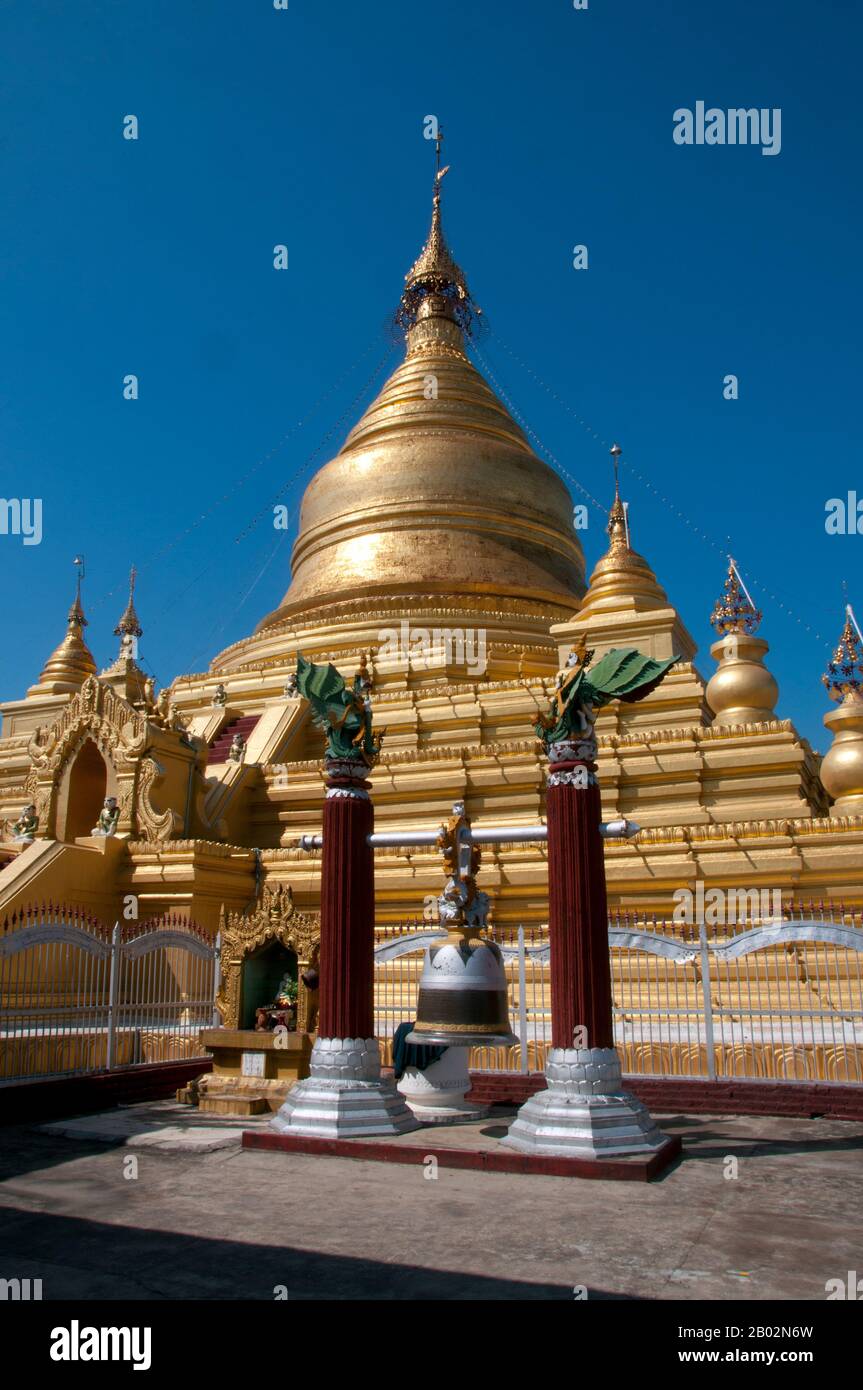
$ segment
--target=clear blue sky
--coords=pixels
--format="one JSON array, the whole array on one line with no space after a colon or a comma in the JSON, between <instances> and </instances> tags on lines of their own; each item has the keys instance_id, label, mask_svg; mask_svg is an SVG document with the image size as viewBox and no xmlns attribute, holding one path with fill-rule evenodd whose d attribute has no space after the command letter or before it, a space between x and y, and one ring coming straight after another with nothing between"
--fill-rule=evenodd
<instances>
[{"instance_id":1,"label":"clear blue sky","mask_svg":"<svg viewBox=\"0 0 863 1390\"><path fill-rule=\"evenodd\" d=\"M143 656L161 684L206 662L277 604L289 581L290 533L273 552L272 501L288 502L293 518L310 472L336 450L388 345L384 326L427 229L432 148L422 138L422 117L434 112L446 131L448 237L492 328L481 350L520 412L568 472L606 503L611 489L606 440L622 441L634 544L647 555L699 644L699 669L711 673L709 611L722 585L728 540L761 607L783 714L824 750L822 671L842 625L842 579L863 614L862 536L826 536L825 500L863 486L859 447L860 7L852 0L728 0L710 7L683 0L594 0L580 13L566 0L356 4L356 0L291 0L287 13L262 0L5 0L0 9L4 80L0 101L2 496L43 498L43 543L0 535L3 610L0 698L21 696L64 631L76 550L85 552L88 637L100 667L114 655L129 563L138 564ZM675 145L672 112L702 100L709 106L782 108L782 150ZM509 347L585 421L583 428L512 359ZM584 541L590 566L605 546L594 510ZM197 527L199 517L263 459L244 485ZM574 244L588 244L590 270L572 270ZM274 244L289 245L289 271L272 269ZM740 400L723 400L725 374L739 376ZM125 374L139 375L140 399L123 400ZM139 117L139 140L122 139L124 115ZM335 385L302 429L288 432Z\"/></svg>"}]
</instances>

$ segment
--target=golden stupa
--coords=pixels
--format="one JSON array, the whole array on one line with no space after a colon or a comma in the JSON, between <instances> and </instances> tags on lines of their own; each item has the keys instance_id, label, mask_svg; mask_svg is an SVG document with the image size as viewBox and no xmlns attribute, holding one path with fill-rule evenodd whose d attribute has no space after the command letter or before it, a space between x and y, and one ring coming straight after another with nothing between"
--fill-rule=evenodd
<instances>
[{"instance_id":1,"label":"golden stupa","mask_svg":"<svg viewBox=\"0 0 863 1390\"><path fill-rule=\"evenodd\" d=\"M667 919L680 885L736 883L781 889L787 899L863 904L863 729L859 700L851 688L827 721L840 749L823 761L783 714L753 617L735 595L718 618L717 671L708 682L695 666L696 644L647 559L632 547L632 521L616 487L609 520L609 544L585 587L585 568L568 489L532 449L523 432L467 356L479 312L443 235L439 172L427 242L407 276L397 317L405 336L405 358L305 493L289 585L280 604L246 637L216 655L206 672L181 675L158 697L130 674L128 653L99 677L83 639L80 597L69 619L69 634L25 698L5 703L0 753L0 813L11 822L30 801L37 805L41 836L0 873L0 921L30 901L77 901L114 919L122 894L135 893L142 917L177 908L215 931L221 906L240 912L264 883L291 888L298 908L313 913L319 901L320 856L300 849L297 838L320 829L322 737L290 686L298 655L335 664L349 677L365 657L384 749L372 777L380 829L435 828L462 798L475 825L530 826L544 817L544 769L533 727L572 648L583 640L598 652L629 644L656 658L680 657L668 679L642 703L606 707L596 722L604 815L628 815L644 828L636 840L606 845L612 908ZM484 853L481 884L493 898L495 922L542 930L548 914L545 850L539 843L510 841ZM375 858L379 925L421 917L424 903L441 890L441 868L436 852L390 848ZM67 828L88 819L66 813L77 759L90 744L105 764L108 784L120 788L119 851L106 856ZM243 733L243 758L226 759L224 749L238 729ZM139 623L127 614L117 629L126 639Z\"/></svg>"},{"instance_id":2,"label":"golden stupa","mask_svg":"<svg viewBox=\"0 0 863 1390\"><path fill-rule=\"evenodd\" d=\"M81 602L80 576L77 583L75 598L67 616L67 631L62 641L48 659L35 686L31 688L30 693L72 694L79 690L85 680L96 672L96 664L83 636L83 630L88 625Z\"/></svg>"},{"instance_id":3,"label":"golden stupa","mask_svg":"<svg viewBox=\"0 0 863 1390\"><path fill-rule=\"evenodd\" d=\"M436 181L431 228L426 246L408 276L400 310L407 329L405 359L349 434L337 456L317 473L305 492L292 566L293 580L278 610L261 621L259 631L290 619L312 606L339 602L348 592L371 601L427 593L458 602L469 596L534 600L563 612L583 590L584 559L572 525L572 506L567 488L550 467L537 458L517 424L468 359L464 339L466 311L471 302L463 274L450 255L441 230L440 184Z\"/></svg>"}]
</instances>

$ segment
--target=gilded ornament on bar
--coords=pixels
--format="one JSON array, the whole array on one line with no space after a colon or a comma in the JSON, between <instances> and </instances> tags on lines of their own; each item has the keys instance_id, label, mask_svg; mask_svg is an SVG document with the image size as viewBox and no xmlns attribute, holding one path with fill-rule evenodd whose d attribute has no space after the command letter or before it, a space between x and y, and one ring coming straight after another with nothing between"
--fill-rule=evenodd
<instances>
[{"instance_id":1,"label":"gilded ornament on bar","mask_svg":"<svg viewBox=\"0 0 863 1390\"><path fill-rule=\"evenodd\" d=\"M850 612L848 612L843 630L838 644L823 676L822 681L831 699L839 703L849 696L860 698L863 690L863 644L853 625Z\"/></svg>"},{"instance_id":2,"label":"gilded ornament on bar","mask_svg":"<svg viewBox=\"0 0 863 1390\"><path fill-rule=\"evenodd\" d=\"M763 615L761 611L756 609L742 585L733 559L729 559L729 566L722 597L715 604L710 620L716 631L722 635L745 633L750 636L756 632L762 620Z\"/></svg>"}]
</instances>

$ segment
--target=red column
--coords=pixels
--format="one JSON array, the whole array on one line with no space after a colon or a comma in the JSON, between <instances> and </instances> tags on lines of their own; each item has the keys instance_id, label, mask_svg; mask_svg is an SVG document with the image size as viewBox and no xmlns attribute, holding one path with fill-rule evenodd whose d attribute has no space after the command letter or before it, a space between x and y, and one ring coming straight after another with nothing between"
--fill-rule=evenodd
<instances>
[{"instance_id":1,"label":"red column","mask_svg":"<svg viewBox=\"0 0 863 1390\"><path fill-rule=\"evenodd\" d=\"M374 852L368 841L374 822L373 806L368 794L371 784L361 777L344 776L342 763L339 774L328 772L327 795L324 806L322 851L320 981L318 1035L322 1037L367 1039L374 1036L373 1010L374 930Z\"/></svg>"},{"instance_id":2,"label":"red column","mask_svg":"<svg viewBox=\"0 0 863 1390\"><path fill-rule=\"evenodd\" d=\"M575 1028L586 1028L586 1039L581 1045L593 1048L611 1048L613 1044L611 981L608 944L608 921L603 842L599 828L602 816L599 785L593 780L586 786L564 782L547 788L550 972L551 976L552 1046L572 1049ZM593 769L584 763L565 762L549 764L550 775L582 768L580 778Z\"/></svg>"}]
</instances>

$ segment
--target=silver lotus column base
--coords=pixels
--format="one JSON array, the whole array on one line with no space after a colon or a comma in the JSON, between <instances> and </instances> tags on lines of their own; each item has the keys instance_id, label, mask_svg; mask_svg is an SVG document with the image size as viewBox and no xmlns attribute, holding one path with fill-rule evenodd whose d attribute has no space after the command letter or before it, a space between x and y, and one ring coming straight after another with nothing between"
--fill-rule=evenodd
<instances>
[{"instance_id":1,"label":"silver lotus column base","mask_svg":"<svg viewBox=\"0 0 863 1390\"><path fill-rule=\"evenodd\" d=\"M524 1153L587 1159L595 1159L650 1155L663 1147L667 1138L658 1130L644 1105L623 1089L619 1056L613 1049L551 1049L547 1056L546 1069L547 1089L540 1091L523 1104L502 1143L506 1146Z\"/></svg>"},{"instance_id":2,"label":"silver lotus column base","mask_svg":"<svg viewBox=\"0 0 863 1390\"><path fill-rule=\"evenodd\" d=\"M350 1039L318 1038L313 1047L310 1063L310 1076L296 1083L269 1126L281 1134L325 1138L353 1138L375 1135L394 1136L418 1129L419 1125L391 1080L381 1078L379 1047L376 1039Z\"/></svg>"}]
</instances>

